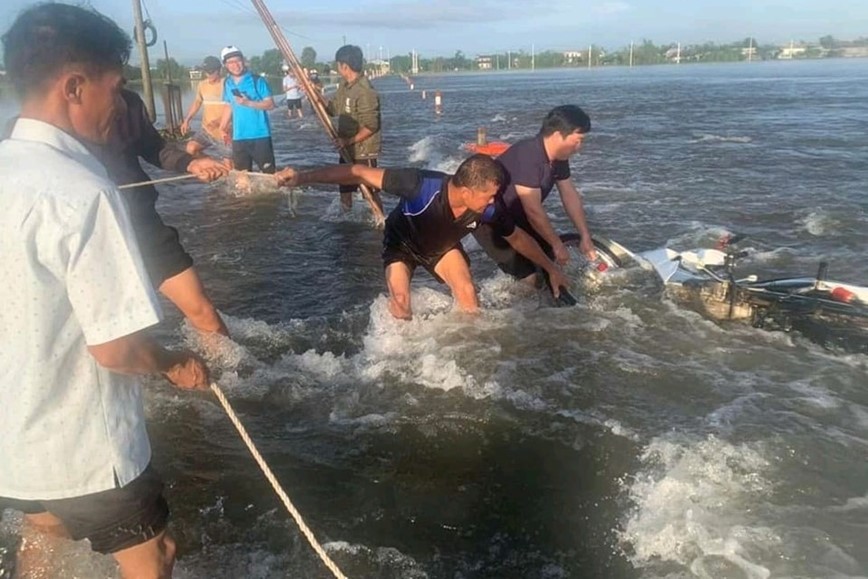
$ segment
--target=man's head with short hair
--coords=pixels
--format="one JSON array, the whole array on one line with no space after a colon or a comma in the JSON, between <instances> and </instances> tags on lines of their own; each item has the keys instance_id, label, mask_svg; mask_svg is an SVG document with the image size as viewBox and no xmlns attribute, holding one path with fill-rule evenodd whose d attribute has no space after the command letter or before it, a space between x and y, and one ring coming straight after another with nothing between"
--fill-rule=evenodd
<instances>
[{"instance_id":1,"label":"man's head with short hair","mask_svg":"<svg viewBox=\"0 0 868 579\"><path fill-rule=\"evenodd\" d=\"M335 61L339 64L346 64L354 73L361 73L364 64L364 60L361 48L354 45L345 45L336 50Z\"/></svg>"},{"instance_id":2,"label":"man's head with short hair","mask_svg":"<svg viewBox=\"0 0 868 579\"><path fill-rule=\"evenodd\" d=\"M576 131L580 133L586 133L591 131L591 124L590 117L579 107L575 105L561 105L551 110L544 119L540 130L540 134L545 137L557 132L564 136L566 136Z\"/></svg>"},{"instance_id":3,"label":"man's head with short hair","mask_svg":"<svg viewBox=\"0 0 868 579\"><path fill-rule=\"evenodd\" d=\"M486 154L474 154L461 163L449 182L461 192L463 203L471 210L480 213L492 202L496 192L507 182L507 175L502 165Z\"/></svg>"},{"instance_id":4,"label":"man's head with short hair","mask_svg":"<svg viewBox=\"0 0 868 579\"><path fill-rule=\"evenodd\" d=\"M124 85L123 68L131 49L131 39L111 20L91 9L56 3L48 3L34 6L22 12L3 37L6 69L13 86L22 99L20 117L50 124L82 141L100 144L107 143L117 118L127 109L121 94Z\"/></svg>"},{"instance_id":5,"label":"man's head with short hair","mask_svg":"<svg viewBox=\"0 0 868 579\"><path fill-rule=\"evenodd\" d=\"M584 137L591 129L591 122L589 117L582 109L575 105L563 105L554 108L546 115L539 133L543 138L547 152L550 158L556 160L567 160L581 148Z\"/></svg>"},{"instance_id":6,"label":"man's head with short hair","mask_svg":"<svg viewBox=\"0 0 868 579\"><path fill-rule=\"evenodd\" d=\"M122 70L130 55L131 41L128 35L111 20L92 9L57 3L46 3L33 6L23 11L2 38L4 50L5 69L18 95L23 99L29 94L43 90L46 85L71 66L80 67L83 73L97 78L109 70Z\"/></svg>"},{"instance_id":7,"label":"man's head with short hair","mask_svg":"<svg viewBox=\"0 0 868 579\"><path fill-rule=\"evenodd\" d=\"M213 74L219 72L222 68L222 63L217 57L208 55L204 59L202 65L202 70L207 74Z\"/></svg>"}]
</instances>

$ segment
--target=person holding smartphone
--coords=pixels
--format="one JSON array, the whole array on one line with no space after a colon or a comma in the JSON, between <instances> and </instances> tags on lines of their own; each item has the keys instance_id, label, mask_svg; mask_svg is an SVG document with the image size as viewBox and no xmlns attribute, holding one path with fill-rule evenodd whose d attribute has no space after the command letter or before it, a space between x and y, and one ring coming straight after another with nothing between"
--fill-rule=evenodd
<instances>
[{"instance_id":1,"label":"person holding smartphone","mask_svg":"<svg viewBox=\"0 0 868 579\"><path fill-rule=\"evenodd\" d=\"M248 171L252 170L254 161L262 173L275 173L275 159L268 112L275 107L270 87L264 78L253 75L247 68L242 52L236 46L227 46L221 52L221 60L228 73L224 83L223 100L229 104L223 114L220 125L221 132L232 140L232 154L234 169Z\"/></svg>"}]
</instances>

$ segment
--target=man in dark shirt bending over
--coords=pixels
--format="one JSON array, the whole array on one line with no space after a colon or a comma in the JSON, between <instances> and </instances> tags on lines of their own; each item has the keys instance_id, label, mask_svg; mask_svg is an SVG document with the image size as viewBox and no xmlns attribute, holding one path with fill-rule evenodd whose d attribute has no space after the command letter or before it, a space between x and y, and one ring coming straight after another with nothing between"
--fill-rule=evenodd
<instances>
[{"instance_id":1,"label":"man in dark shirt bending over","mask_svg":"<svg viewBox=\"0 0 868 579\"><path fill-rule=\"evenodd\" d=\"M583 254L593 261L597 257L587 224L581 195L572 183L569 162L570 157L579 151L585 135L591 130L590 117L576 105L562 105L551 110L544 119L540 132L536 136L518 141L497 158L509 174L509 182L503 193L503 201L518 226L529 232L546 252L561 265L566 264L569 254L542 205L555 185L559 191L564 209L582 237L580 248ZM482 224L474 233L474 237L503 271L519 279L525 279L535 274L536 266L523 256L517 254L505 238L491 227Z\"/></svg>"},{"instance_id":2,"label":"man in dark shirt bending over","mask_svg":"<svg viewBox=\"0 0 868 579\"><path fill-rule=\"evenodd\" d=\"M385 221L383 257L389 295L389 312L397 319L411 319L410 282L415 268L421 265L439 281L448 285L460 309L469 313L478 313L479 305L469 266L469 260L459 240L486 223L514 249L545 270L551 278L556 297L568 281L555 263L548 259L537 243L523 230L517 227L496 194L505 181L505 175L501 166L485 155L474 155L463 162L453 177L442 172L414 169L390 169L374 168L359 164L331 166L301 173L289 168L276 173L281 185L292 186L314 183L346 185L363 184L403 198Z\"/></svg>"}]
</instances>

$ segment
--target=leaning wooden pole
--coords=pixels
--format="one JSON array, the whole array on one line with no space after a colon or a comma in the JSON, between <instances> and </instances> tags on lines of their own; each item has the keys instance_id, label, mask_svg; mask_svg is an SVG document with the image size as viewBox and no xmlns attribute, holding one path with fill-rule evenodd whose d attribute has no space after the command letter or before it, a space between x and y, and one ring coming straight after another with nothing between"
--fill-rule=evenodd
<instances>
[{"instance_id":1,"label":"leaning wooden pole","mask_svg":"<svg viewBox=\"0 0 868 579\"><path fill-rule=\"evenodd\" d=\"M140 0L132 0L135 25L136 44L138 45L141 62L141 71L142 77L145 107L149 118L153 123L156 119L155 106L148 54L147 42L145 38L144 25L141 8L141 4Z\"/></svg>"},{"instance_id":2,"label":"leaning wooden pole","mask_svg":"<svg viewBox=\"0 0 868 579\"><path fill-rule=\"evenodd\" d=\"M338 134L327 111L325 102L320 92L309 79L287 40L262 0L251 0L285 60L309 97L313 109L332 142L338 143ZM378 226L382 225L385 220L381 201L378 194L365 185L361 185L361 193L370 207ZM341 147L339 151L342 158L345 162L351 163L352 159L345 147Z\"/></svg>"}]
</instances>

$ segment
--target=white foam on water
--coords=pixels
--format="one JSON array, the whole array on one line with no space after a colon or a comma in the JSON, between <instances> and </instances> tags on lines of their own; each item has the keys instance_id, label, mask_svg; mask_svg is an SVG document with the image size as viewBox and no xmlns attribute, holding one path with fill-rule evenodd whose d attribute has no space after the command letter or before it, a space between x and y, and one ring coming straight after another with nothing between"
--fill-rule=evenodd
<instances>
[{"instance_id":1,"label":"white foam on water","mask_svg":"<svg viewBox=\"0 0 868 579\"><path fill-rule=\"evenodd\" d=\"M432 157L436 155L436 144L434 138L431 136L427 136L413 143L409 148L410 153L407 160L411 163L428 163Z\"/></svg>"},{"instance_id":2,"label":"white foam on water","mask_svg":"<svg viewBox=\"0 0 868 579\"><path fill-rule=\"evenodd\" d=\"M742 143L742 144L751 143L753 139L746 136L727 136L711 134L701 134L696 135L692 143Z\"/></svg>"},{"instance_id":3,"label":"white foam on water","mask_svg":"<svg viewBox=\"0 0 868 579\"><path fill-rule=\"evenodd\" d=\"M276 180L270 175L232 170L223 179L223 183L226 190L234 196L239 197L271 195L279 194L284 192L277 184Z\"/></svg>"},{"instance_id":4,"label":"white foam on water","mask_svg":"<svg viewBox=\"0 0 868 579\"><path fill-rule=\"evenodd\" d=\"M817 409L828 410L835 410L841 407L845 402L836 396L827 388L814 384L813 378L806 378L802 380L790 381L787 385L789 388L805 396L798 398Z\"/></svg>"},{"instance_id":5,"label":"white foam on water","mask_svg":"<svg viewBox=\"0 0 868 579\"><path fill-rule=\"evenodd\" d=\"M350 559L356 576L400 577L404 579L428 579L428 575L413 558L392 547L381 547L373 548L363 545L350 543L342 541L333 541L323 544L323 548L332 556L345 555Z\"/></svg>"},{"instance_id":6,"label":"white foam on water","mask_svg":"<svg viewBox=\"0 0 868 579\"><path fill-rule=\"evenodd\" d=\"M807 232L816 237L840 234L839 233L841 222L829 213L823 210L815 210L806 215L798 221Z\"/></svg>"},{"instance_id":7,"label":"white foam on water","mask_svg":"<svg viewBox=\"0 0 868 579\"><path fill-rule=\"evenodd\" d=\"M455 388L475 385L475 381L459 367L452 353L456 347L444 342L444 334L449 334L458 326L473 322L464 315L453 311L453 300L450 296L425 287L412 290L411 300L414 316L410 321L395 320L388 311L386 296L379 296L371 306L369 327L364 338L364 349L358 357L358 371L361 377L368 381L379 381L389 374L403 381L447 391Z\"/></svg>"},{"instance_id":8,"label":"white foam on water","mask_svg":"<svg viewBox=\"0 0 868 579\"><path fill-rule=\"evenodd\" d=\"M502 122L506 121L506 117L501 113L497 113L494 117L491 118L490 122Z\"/></svg>"},{"instance_id":9,"label":"white foam on water","mask_svg":"<svg viewBox=\"0 0 868 579\"><path fill-rule=\"evenodd\" d=\"M342 207L339 196L335 193L325 211L320 218L321 221L331 223L362 223L374 226L374 219L368 205L359 192L353 193L353 203L351 209L347 211Z\"/></svg>"},{"instance_id":10,"label":"white foam on water","mask_svg":"<svg viewBox=\"0 0 868 579\"><path fill-rule=\"evenodd\" d=\"M765 579L771 575L769 569L752 559L750 553L779 544L780 539L776 533L750 519L752 509L772 488L765 476L771 467L760 449L746 444L733 444L713 436L698 440L654 438L640 457L643 467L625 490L636 507L622 526L621 540L632 563L639 568L648 567L663 562L679 564L699 577L743 576L752 579Z\"/></svg>"}]
</instances>

